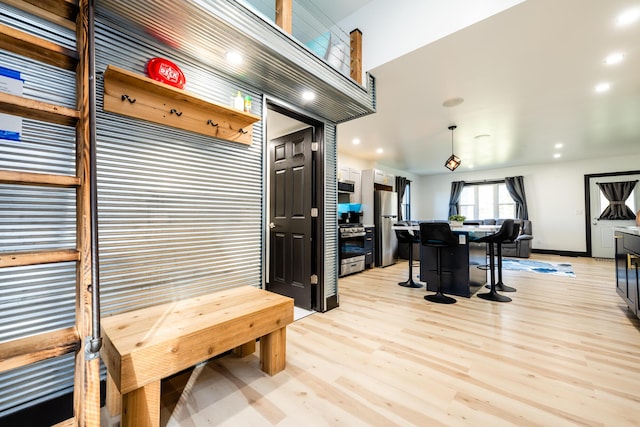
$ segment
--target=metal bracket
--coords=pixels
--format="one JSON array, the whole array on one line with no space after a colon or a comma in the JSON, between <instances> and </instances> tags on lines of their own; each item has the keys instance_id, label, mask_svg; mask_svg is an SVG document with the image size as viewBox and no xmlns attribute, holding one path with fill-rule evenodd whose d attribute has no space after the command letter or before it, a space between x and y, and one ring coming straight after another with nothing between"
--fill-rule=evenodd
<instances>
[{"instance_id":1,"label":"metal bracket","mask_svg":"<svg viewBox=\"0 0 640 427\"><path fill-rule=\"evenodd\" d=\"M314 152L318 151L319 146L317 142L313 142L311 145L311 150Z\"/></svg>"},{"instance_id":2,"label":"metal bracket","mask_svg":"<svg viewBox=\"0 0 640 427\"><path fill-rule=\"evenodd\" d=\"M85 360L92 360L100 357L100 349L102 346L102 337L95 338L90 336L86 337L85 354Z\"/></svg>"},{"instance_id":3,"label":"metal bracket","mask_svg":"<svg viewBox=\"0 0 640 427\"><path fill-rule=\"evenodd\" d=\"M316 285L318 284L318 276L316 274L312 274L314 275L311 275L310 282L311 284Z\"/></svg>"},{"instance_id":4,"label":"metal bracket","mask_svg":"<svg viewBox=\"0 0 640 427\"><path fill-rule=\"evenodd\" d=\"M313 218L317 218L319 213L318 210L318 208L312 208L311 211L311 217Z\"/></svg>"}]
</instances>

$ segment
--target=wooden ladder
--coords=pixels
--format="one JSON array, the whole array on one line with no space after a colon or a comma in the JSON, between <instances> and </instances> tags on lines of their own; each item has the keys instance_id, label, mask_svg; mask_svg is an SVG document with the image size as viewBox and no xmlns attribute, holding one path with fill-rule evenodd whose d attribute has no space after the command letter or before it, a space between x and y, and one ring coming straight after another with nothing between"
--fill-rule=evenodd
<instances>
[{"instance_id":1,"label":"wooden ladder","mask_svg":"<svg viewBox=\"0 0 640 427\"><path fill-rule=\"evenodd\" d=\"M40 186L76 189L76 250L67 249L32 252L0 253L0 268L72 261L76 261L76 326L0 343L0 373L47 359L75 352L74 402L74 416L58 425L68 426L100 426L100 414L99 359L96 351L89 351L93 336L91 224L90 157L90 134L92 127L89 111L89 46L89 0L0 0L5 3L31 14L76 31L76 50L72 50L19 30L0 24L0 48L59 68L76 72L76 110L5 93L0 93L0 112L40 121L74 127L76 131L76 176L57 175L0 170L0 183L29 186Z\"/></svg>"}]
</instances>

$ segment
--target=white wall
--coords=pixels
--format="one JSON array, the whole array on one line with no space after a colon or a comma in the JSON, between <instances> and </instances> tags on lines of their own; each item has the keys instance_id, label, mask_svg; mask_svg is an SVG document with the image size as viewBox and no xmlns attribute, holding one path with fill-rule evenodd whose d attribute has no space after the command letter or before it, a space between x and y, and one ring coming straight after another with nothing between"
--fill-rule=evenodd
<instances>
[{"instance_id":1,"label":"white wall","mask_svg":"<svg viewBox=\"0 0 640 427\"><path fill-rule=\"evenodd\" d=\"M522 2L524 0L487 0L472 2L464 0L404 0L400 2L385 0L373 0L340 22L339 26L347 31L357 28L363 32L363 71L370 71L374 68L459 30L489 17Z\"/></svg>"},{"instance_id":2,"label":"white wall","mask_svg":"<svg viewBox=\"0 0 640 427\"><path fill-rule=\"evenodd\" d=\"M485 171L444 173L439 175L423 176L419 178L420 185L415 187L412 194L412 215L414 219L422 220L437 219L446 219L451 185L452 181L482 181L520 175L524 177L525 190L527 198L529 218L532 222L534 238L532 247L537 249L578 252L586 252L586 235L584 175L640 170L640 155L634 156L618 157L571 162L562 162Z\"/></svg>"}]
</instances>

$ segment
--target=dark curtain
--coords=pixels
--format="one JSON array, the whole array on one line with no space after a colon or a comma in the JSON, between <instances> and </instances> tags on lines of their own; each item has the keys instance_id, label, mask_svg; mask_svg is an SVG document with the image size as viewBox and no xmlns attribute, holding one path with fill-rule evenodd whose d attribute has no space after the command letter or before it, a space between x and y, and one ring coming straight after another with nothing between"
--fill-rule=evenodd
<instances>
[{"instance_id":1,"label":"dark curtain","mask_svg":"<svg viewBox=\"0 0 640 427\"><path fill-rule=\"evenodd\" d=\"M631 220L635 219L635 215L625 203L631 194L638 180L634 181L603 183L597 183L600 189L609 202L609 204L600 215L598 219L601 220Z\"/></svg>"},{"instance_id":2,"label":"dark curtain","mask_svg":"<svg viewBox=\"0 0 640 427\"><path fill-rule=\"evenodd\" d=\"M397 201L398 221L402 221L403 219L402 202L408 182L410 182L406 177L396 176L395 186L397 193Z\"/></svg>"},{"instance_id":3,"label":"dark curtain","mask_svg":"<svg viewBox=\"0 0 640 427\"><path fill-rule=\"evenodd\" d=\"M524 185L524 181L522 176L517 176L513 177L506 177L505 180L506 188L516 204L516 219L528 220L528 212L525 192Z\"/></svg>"},{"instance_id":4,"label":"dark curtain","mask_svg":"<svg viewBox=\"0 0 640 427\"><path fill-rule=\"evenodd\" d=\"M449 211L448 216L455 215L459 213L459 202L463 188L464 188L465 182L463 181L451 182L451 191L449 205Z\"/></svg>"}]
</instances>

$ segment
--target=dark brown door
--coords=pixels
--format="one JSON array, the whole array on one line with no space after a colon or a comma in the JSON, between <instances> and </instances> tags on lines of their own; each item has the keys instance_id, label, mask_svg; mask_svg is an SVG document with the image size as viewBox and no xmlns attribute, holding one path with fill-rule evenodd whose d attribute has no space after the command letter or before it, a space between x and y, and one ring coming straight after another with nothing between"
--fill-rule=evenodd
<instances>
[{"instance_id":1,"label":"dark brown door","mask_svg":"<svg viewBox=\"0 0 640 427\"><path fill-rule=\"evenodd\" d=\"M296 306L308 309L312 309L312 292L311 277L313 273L312 234L312 210L313 170L312 142L313 128L308 128L270 141L270 223L269 273L267 289L294 298Z\"/></svg>"}]
</instances>

